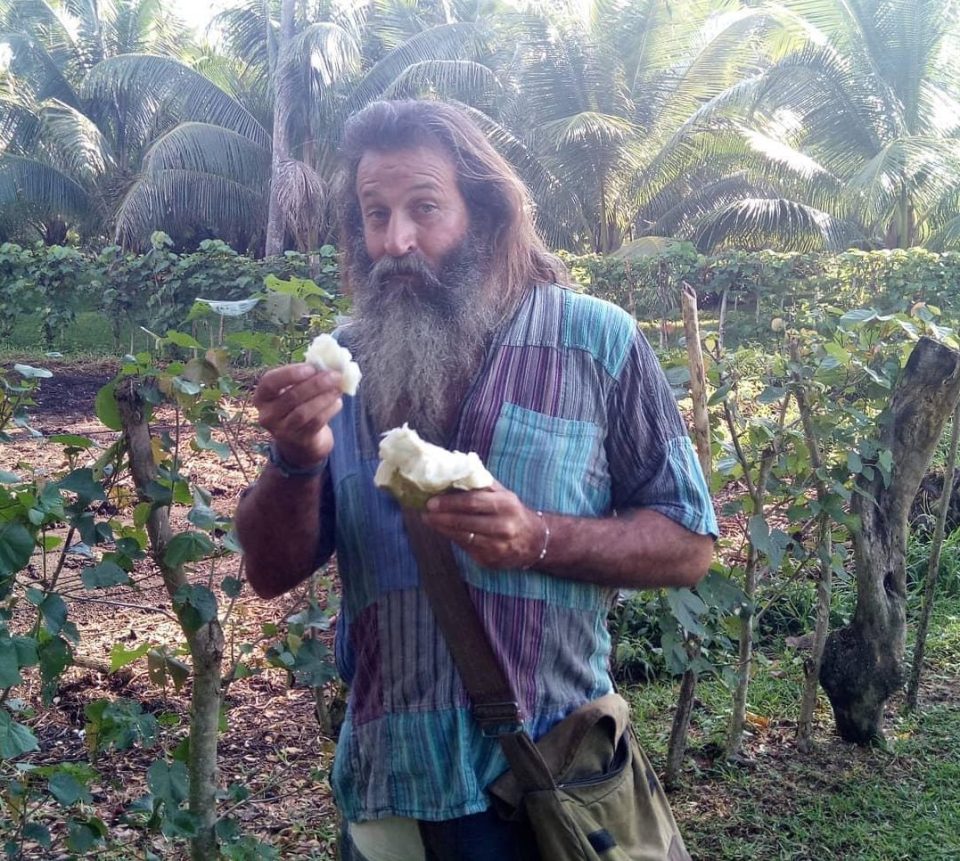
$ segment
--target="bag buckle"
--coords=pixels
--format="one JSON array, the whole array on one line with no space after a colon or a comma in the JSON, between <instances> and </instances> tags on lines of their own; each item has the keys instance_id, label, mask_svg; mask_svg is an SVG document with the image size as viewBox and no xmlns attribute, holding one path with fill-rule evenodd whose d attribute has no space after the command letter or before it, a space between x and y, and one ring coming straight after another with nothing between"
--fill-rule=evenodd
<instances>
[{"instance_id":1,"label":"bag buckle","mask_svg":"<svg viewBox=\"0 0 960 861\"><path fill-rule=\"evenodd\" d=\"M523 716L518 701L505 701L504 702L475 704L472 709L473 716L479 725L483 736L489 738L507 734L517 734L523 732Z\"/></svg>"}]
</instances>

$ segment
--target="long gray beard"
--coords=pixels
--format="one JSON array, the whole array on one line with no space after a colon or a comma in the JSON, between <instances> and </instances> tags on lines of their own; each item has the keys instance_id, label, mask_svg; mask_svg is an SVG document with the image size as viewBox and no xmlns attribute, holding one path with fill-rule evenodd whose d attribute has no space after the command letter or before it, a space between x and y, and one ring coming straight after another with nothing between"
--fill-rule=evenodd
<instances>
[{"instance_id":1,"label":"long gray beard","mask_svg":"<svg viewBox=\"0 0 960 861\"><path fill-rule=\"evenodd\" d=\"M397 261L385 258L372 265L364 248L355 249L352 283L354 287L354 316L349 330L351 347L363 373L362 398L378 432L383 432L406 422L424 438L438 444L448 444L459 405L483 359L488 340L499 319L499 304L487 287L475 242L470 237L446 257L439 271L434 274L423 260ZM398 282L396 272L410 273L411 283Z\"/></svg>"}]
</instances>

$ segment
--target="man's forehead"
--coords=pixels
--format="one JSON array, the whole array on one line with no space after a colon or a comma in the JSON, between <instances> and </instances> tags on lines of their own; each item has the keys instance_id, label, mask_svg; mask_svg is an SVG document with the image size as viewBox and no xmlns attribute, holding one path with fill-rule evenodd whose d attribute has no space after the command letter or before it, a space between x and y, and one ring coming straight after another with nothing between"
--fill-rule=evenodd
<instances>
[{"instance_id":1,"label":"man's forehead","mask_svg":"<svg viewBox=\"0 0 960 861\"><path fill-rule=\"evenodd\" d=\"M386 183L400 183L410 190L428 189L442 189L456 183L457 178L454 164L445 151L433 146L422 145L391 150L367 150L359 161L356 180L356 190L360 197L376 193Z\"/></svg>"}]
</instances>

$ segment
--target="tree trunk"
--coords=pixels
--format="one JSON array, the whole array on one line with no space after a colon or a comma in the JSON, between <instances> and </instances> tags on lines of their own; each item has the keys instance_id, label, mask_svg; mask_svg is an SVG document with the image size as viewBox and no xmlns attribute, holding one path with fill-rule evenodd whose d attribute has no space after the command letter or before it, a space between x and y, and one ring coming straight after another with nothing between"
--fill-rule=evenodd
<instances>
[{"instance_id":1,"label":"tree trunk","mask_svg":"<svg viewBox=\"0 0 960 861\"><path fill-rule=\"evenodd\" d=\"M265 246L265 256L282 255L286 229L286 220L280 204L279 197L281 165L290 158L287 125L291 112L290 101L292 94L286 78L289 48L295 32L295 12L296 0L282 0L281 14L280 42L273 77L274 111L273 122L270 194Z\"/></svg>"},{"instance_id":2,"label":"tree trunk","mask_svg":"<svg viewBox=\"0 0 960 861\"><path fill-rule=\"evenodd\" d=\"M872 481L860 474L851 507L861 524L853 532L857 587L857 604L852 624L829 635L819 678L832 704L839 734L846 740L864 745L882 739L883 707L891 695L902 687L906 621L906 565L907 516L921 479L960 392L960 354L931 339L922 337L912 352L892 394L888 407L879 420L881 449L890 449L893 461L887 485L876 465Z\"/></svg>"},{"instance_id":3,"label":"tree trunk","mask_svg":"<svg viewBox=\"0 0 960 861\"><path fill-rule=\"evenodd\" d=\"M818 540L819 574L817 588L817 610L813 644L810 655L804 662L804 672L805 678L797 729L798 747L804 753L810 752L813 747L813 718L817 704L820 669L829 628L832 585L833 552L831 519L826 508L828 491L824 479L818 478L816 482L816 491L821 510L818 519ZM821 449L802 376L798 370L793 373L796 388L795 393L805 439L814 473L819 475L822 467ZM797 339L792 339L790 345L790 356L795 366L800 367L801 359Z\"/></svg>"},{"instance_id":4,"label":"tree trunk","mask_svg":"<svg viewBox=\"0 0 960 861\"><path fill-rule=\"evenodd\" d=\"M706 378L700 336L696 292L690 285L684 282L681 293L681 303L689 368L691 379L691 395L693 404L694 436L699 462L708 484L712 470L709 418L707 407ZM668 746L665 782L668 787L675 786L678 780L685 752L697 685L697 674L691 669L687 669L683 675ZM689 658L693 660L700 654L700 639L692 635L687 638L686 646Z\"/></svg>"},{"instance_id":5,"label":"tree trunk","mask_svg":"<svg viewBox=\"0 0 960 861\"><path fill-rule=\"evenodd\" d=\"M725 744L724 753L726 759L732 759L740 754L746 718L746 705L752 668L754 621L753 613L741 617L738 651L738 678L732 701L732 711ZM755 601L757 578L758 552L751 542L748 547L748 558L745 569L744 592L752 606Z\"/></svg>"},{"instance_id":6,"label":"tree trunk","mask_svg":"<svg viewBox=\"0 0 960 861\"><path fill-rule=\"evenodd\" d=\"M918 692L924 657L926 639L939 576L940 559L947 517L950 509L957 455L960 444L960 403L953 413L948 460L945 471L943 490L936 524L930 547L930 554L924 592L924 600L918 625L913 659L907 691L907 708L915 711L918 701Z\"/></svg>"},{"instance_id":7,"label":"tree trunk","mask_svg":"<svg viewBox=\"0 0 960 861\"><path fill-rule=\"evenodd\" d=\"M190 853L193 861L206 861L217 857L216 821L217 765L217 746L221 697L221 666L224 649L224 636L219 621L215 619L194 631L184 631L191 652L193 668L188 772L189 780L189 810L197 822L198 833L191 841ZM144 399L134 381L125 381L117 390L116 394L127 444L134 483L141 501L147 499L146 488L157 475ZM166 547L172 537L168 508L157 506L150 514L146 524L153 557L160 571L166 589L171 598L188 580L182 567L169 566L164 560Z\"/></svg>"}]
</instances>

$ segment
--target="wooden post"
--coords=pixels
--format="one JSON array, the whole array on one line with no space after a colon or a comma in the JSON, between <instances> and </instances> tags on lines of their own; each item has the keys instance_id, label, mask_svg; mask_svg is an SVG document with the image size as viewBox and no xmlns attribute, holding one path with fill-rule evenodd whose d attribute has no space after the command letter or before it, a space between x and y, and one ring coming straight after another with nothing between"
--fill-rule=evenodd
<instances>
[{"instance_id":1,"label":"wooden post","mask_svg":"<svg viewBox=\"0 0 960 861\"><path fill-rule=\"evenodd\" d=\"M693 407L694 439L699 461L705 477L709 485L712 468L709 416L707 408L706 377L699 328L696 291L686 282L682 283L681 304L688 360ZM665 783L669 788L677 784L684 756L697 683L697 674L689 668L684 672L668 745ZM693 660L699 655L700 647L699 639L692 635L687 638L686 647L689 658Z\"/></svg>"}]
</instances>

